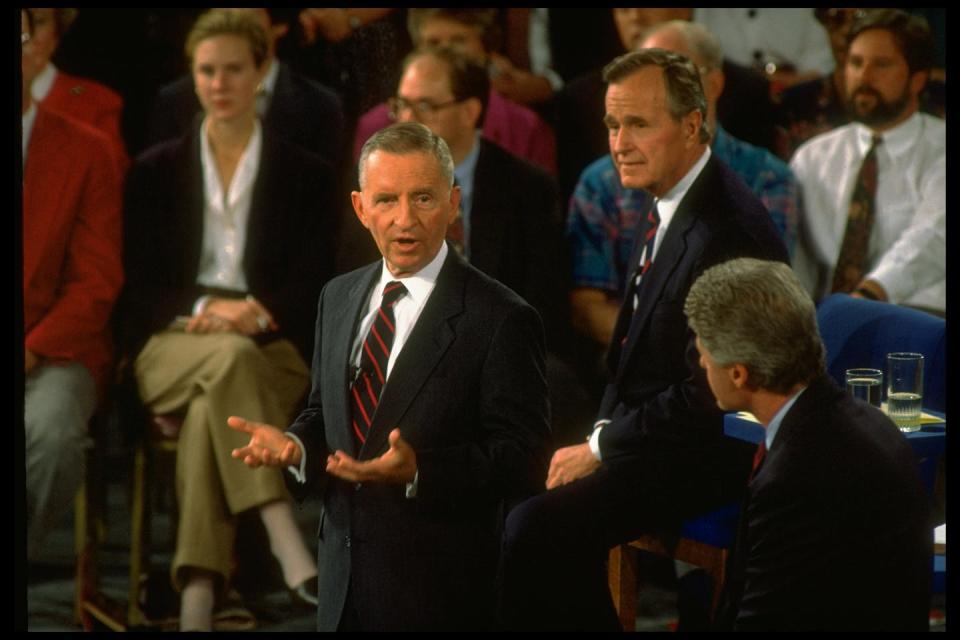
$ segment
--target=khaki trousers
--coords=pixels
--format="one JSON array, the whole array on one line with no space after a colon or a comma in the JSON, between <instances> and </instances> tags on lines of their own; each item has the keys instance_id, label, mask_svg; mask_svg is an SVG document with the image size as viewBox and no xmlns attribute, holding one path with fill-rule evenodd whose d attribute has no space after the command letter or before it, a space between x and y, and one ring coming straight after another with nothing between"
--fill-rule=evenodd
<instances>
[{"instance_id":1,"label":"khaki trousers","mask_svg":"<svg viewBox=\"0 0 960 640\"><path fill-rule=\"evenodd\" d=\"M186 567L204 568L223 577L222 585L226 585L232 572L236 526L234 516L242 511L289 497L279 469L269 468L250 469L230 455L232 450L249 442L249 435L231 429L226 422L231 414L284 429L292 421L309 384L307 366L289 340L277 340L261 347L249 338L235 333L195 334L167 330L151 337L135 362L140 398L156 415L187 410L178 443L176 467L176 490L180 513L176 547L171 570L172 583L179 591L184 585L180 571Z\"/></svg>"}]
</instances>

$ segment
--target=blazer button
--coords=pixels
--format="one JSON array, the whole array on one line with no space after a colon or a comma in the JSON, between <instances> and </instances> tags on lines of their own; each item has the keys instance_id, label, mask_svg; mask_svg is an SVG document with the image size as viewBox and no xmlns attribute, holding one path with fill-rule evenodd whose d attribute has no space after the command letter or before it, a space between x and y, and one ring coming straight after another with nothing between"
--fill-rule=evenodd
<instances>
[{"instance_id":1,"label":"blazer button","mask_svg":"<svg viewBox=\"0 0 960 640\"><path fill-rule=\"evenodd\" d=\"M350 536L345 536L344 540L346 548L351 548L351 540Z\"/></svg>"}]
</instances>

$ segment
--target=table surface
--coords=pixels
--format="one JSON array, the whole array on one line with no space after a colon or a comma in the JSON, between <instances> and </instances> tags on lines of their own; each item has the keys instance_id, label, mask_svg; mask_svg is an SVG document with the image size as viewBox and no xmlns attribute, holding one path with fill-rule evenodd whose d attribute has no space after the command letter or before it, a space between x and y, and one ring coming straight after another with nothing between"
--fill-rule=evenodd
<instances>
[{"instance_id":1,"label":"table surface","mask_svg":"<svg viewBox=\"0 0 960 640\"><path fill-rule=\"evenodd\" d=\"M743 417L738 413L731 412L724 415L724 434L738 439L757 444L763 439L764 427L754 419ZM931 445L935 446L939 443L941 451L943 447L942 441L945 437L946 423L945 414L927 409L923 409L923 413L936 418L940 418L940 422L921 425L921 429L913 432L904 432L905 436L911 440L911 445L915 448Z\"/></svg>"}]
</instances>

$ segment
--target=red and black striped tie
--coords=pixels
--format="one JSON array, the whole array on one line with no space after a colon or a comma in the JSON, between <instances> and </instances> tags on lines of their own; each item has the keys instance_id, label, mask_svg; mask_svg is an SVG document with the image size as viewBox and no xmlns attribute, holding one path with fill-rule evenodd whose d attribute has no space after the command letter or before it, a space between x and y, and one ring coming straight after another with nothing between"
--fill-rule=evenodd
<instances>
[{"instance_id":1,"label":"red and black striped tie","mask_svg":"<svg viewBox=\"0 0 960 640\"><path fill-rule=\"evenodd\" d=\"M653 253L655 245L656 235L659 228L660 218L656 202L655 201L647 215L647 226L643 240L645 248L641 259L637 266L633 276L633 308L635 311L639 301L638 290L644 274L649 270L652 264Z\"/></svg>"},{"instance_id":2,"label":"red and black striped tie","mask_svg":"<svg viewBox=\"0 0 960 640\"><path fill-rule=\"evenodd\" d=\"M394 339L395 327L394 305L407 291L403 284L393 280L384 287L382 301L368 333L363 342L360 364L350 388L352 415L352 428L360 446L364 443L375 413L387 374L387 368Z\"/></svg>"}]
</instances>

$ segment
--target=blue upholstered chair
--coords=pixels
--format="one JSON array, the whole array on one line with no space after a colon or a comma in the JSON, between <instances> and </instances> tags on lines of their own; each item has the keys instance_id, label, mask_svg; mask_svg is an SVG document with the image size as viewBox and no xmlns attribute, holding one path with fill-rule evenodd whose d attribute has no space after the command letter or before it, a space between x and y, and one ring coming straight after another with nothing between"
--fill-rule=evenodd
<instances>
[{"instance_id":1,"label":"blue upholstered chair","mask_svg":"<svg viewBox=\"0 0 960 640\"><path fill-rule=\"evenodd\" d=\"M845 371L850 368L865 367L886 370L886 355L891 352L916 352L924 355L924 408L942 412L946 410L946 320L930 314L898 305L855 298L845 294L834 294L824 299L818 307L817 318L820 332L826 348L828 372L842 387L845 383Z\"/></svg>"}]
</instances>

